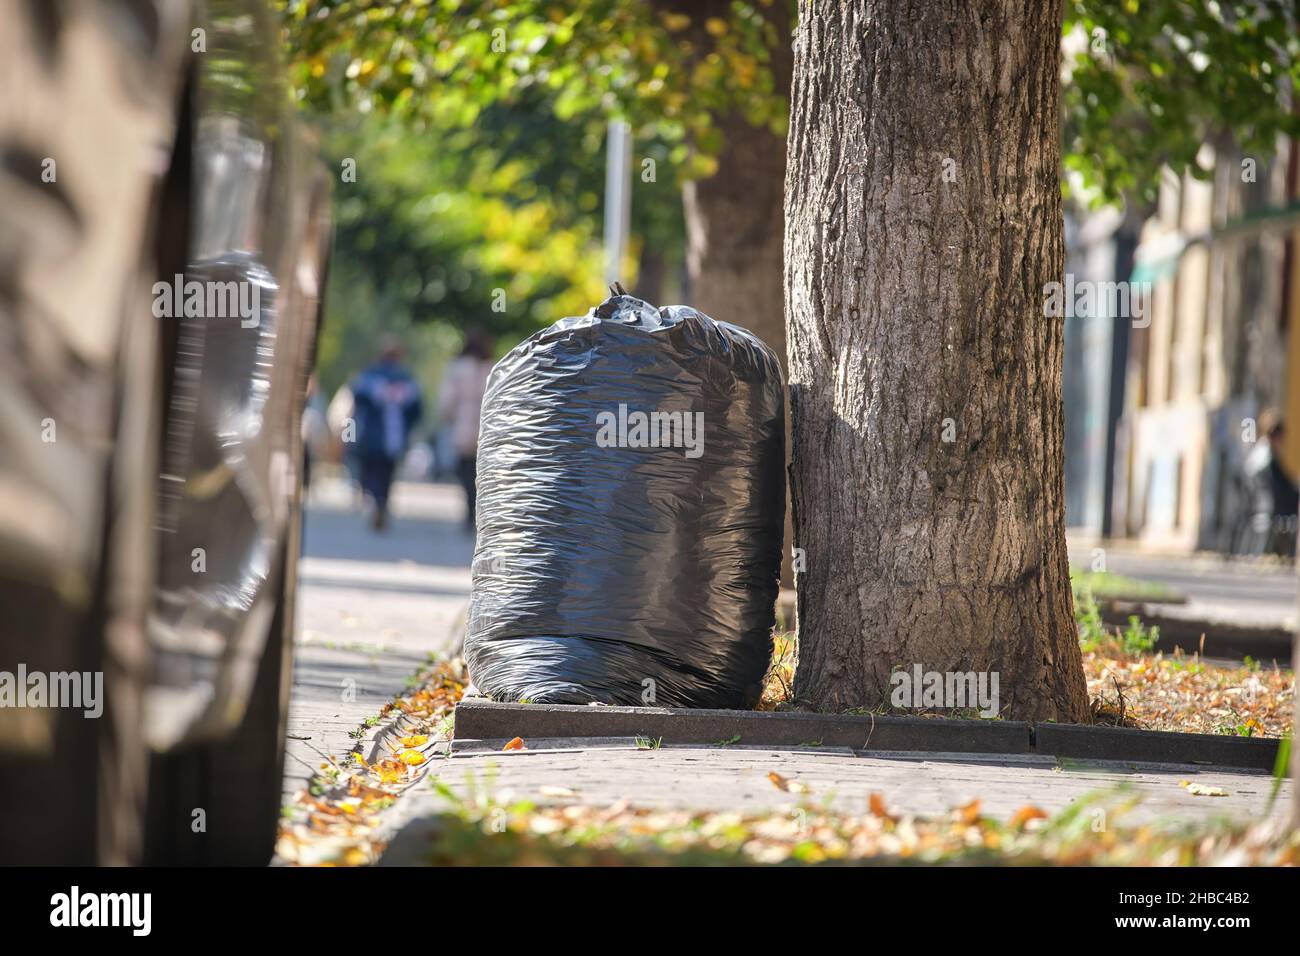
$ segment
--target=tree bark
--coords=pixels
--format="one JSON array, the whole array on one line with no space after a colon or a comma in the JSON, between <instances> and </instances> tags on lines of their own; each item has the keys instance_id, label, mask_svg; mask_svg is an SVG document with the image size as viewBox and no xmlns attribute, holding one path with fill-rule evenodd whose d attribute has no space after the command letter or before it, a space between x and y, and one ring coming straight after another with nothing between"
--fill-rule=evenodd
<instances>
[{"instance_id":1,"label":"tree bark","mask_svg":"<svg viewBox=\"0 0 1300 956\"><path fill-rule=\"evenodd\" d=\"M1290 819L1290 827L1294 830L1300 830L1300 744L1296 740L1295 728L1300 726L1300 693L1295 693L1295 675L1300 673L1300 633L1293 638L1293 693L1295 697L1290 764L1290 774L1292 781L1292 803ZM1297 555L1297 571L1300 572L1300 551Z\"/></svg>"},{"instance_id":2,"label":"tree bark","mask_svg":"<svg viewBox=\"0 0 1300 956\"><path fill-rule=\"evenodd\" d=\"M738 324L755 333L784 360L785 342L783 266L785 142L767 130L752 126L741 116L728 116L719 122L725 144L719 156L719 170L714 176L685 184L683 197L687 235L687 265L694 307L713 317Z\"/></svg>"},{"instance_id":3,"label":"tree bark","mask_svg":"<svg viewBox=\"0 0 1300 956\"><path fill-rule=\"evenodd\" d=\"M1291 735L1290 772L1292 783L1292 801L1289 825L1292 830L1300 830L1300 740L1296 731L1300 726L1300 681L1297 677L1300 673L1300 631L1293 638L1293 726ZM1292 264L1289 277L1289 336L1296 336L1300 329L1300 271L1296 265ZM1286 418L1291 424L1289 431L1293 434L1300 417L1300 392L1293 381L1285 388ZM1300 585L1300 534L1297 534L1295 567L1298 585ZM1300 253L1300 231L1292 235L1291 241L1292 257ZM1294 359L1297 340L1293 338L1289 341ZM1300 586L1297 593L1300 599Z\"/></svg>"},{"instance_id":4,"label":"tree bark","mask_svg":"<svg viewBox=\"0 0 1300 956\"><path fill-rule=\"evenodd\" d=\"M748 328L776 352L786 372L786 338L783 284L784 191L786 160L786 139L749 123L741 113L737 112L716 118L723 144L714 176L686 184L683 195L687 240L686 262L693 307L712 317ZM775 91L786 97L791 85L792 50L788 41L792 27L787 3L781 0L763 11L783 40L769 51ZM671 5L692 16L697 49L708 50L703 24L709 17L730 18L730 0L708 0L685 6L678 0ZM788 505L782 569L782 586L792 585L790 552L792 532Z\"/></svg>"},{"instance_id":5,"label":"tree bark","mask_svg":"<svg viewBox=\"0 0 1300 956\"><path fill-rule=\"evenodd\" d=\"M1017 719L1085 721L1088 700L1073 618L1064 531L1061 367L1063 319L1044 317L1045 285L1063 277L1058 110L1061 0L812 0L802 7L796 39L786 194L785 251L793 441L792 489L796 546L806 548L807 569L797 574L799 655L795 694L820 710L889 703L893 669L999 673L1000 713Z\"/></svg>"},{"instance_id":6,"label":"tree bark","mask_svg":"<svg viewBox=\"0 0 1300 956\"><path fill-rule=\"evenodd\" d=\"M648 242L643 244L639 257L636 283L634 291L638 298L656 305L663 305L664 282L666 275L666 267L665 258L661 251Z\"/></svg>"}]
</instances>

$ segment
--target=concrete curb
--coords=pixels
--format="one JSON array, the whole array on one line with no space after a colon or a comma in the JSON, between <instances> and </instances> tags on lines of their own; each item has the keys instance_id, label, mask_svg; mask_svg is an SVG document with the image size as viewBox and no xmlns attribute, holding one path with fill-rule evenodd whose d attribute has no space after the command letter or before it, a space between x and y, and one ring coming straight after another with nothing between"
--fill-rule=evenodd
<instances>
[{"instance_id":1,"label":"concrete curb","mask_svg":"<svg viewBox=\"0 0 1300 956\"><path fill-rule=\"evenodd\" d=\"M823 747L843 747L858 751L898 751L1027 755L1165 764L1203 764L1266 771L1273 770L1279 743L1276 739L1144 731L1125 728L1040 724L1035 728L1024 722L940 719L901 715L859 716L772 712L503 703L471 697L457 704L454 741L508 740L512 738L648 738L672 745L730 743L788 748L816 743Z\"/></svg>"},{"instance_id":2,"label":"concrete curb","mask_svg":"<svg viewBox=\"0 0 1300 956\"><path fill-rule=\"evenodd\" d=\"M1039 724L1035 729L1036 751L1058 757L1097 760L1120 760L1150 763L1201 764L1267 771L1273 771L1279 747L1278 739L1152 731L1120 727L1096 727L1060 724Z\"/></svg>"},{"instance_id":3,"label":"concrete curb","mask_svg":"<svg viewBox=\"0 0 1300 956\"><path fill-rule=\"evenodd\" d=\"M847 747L856 750L943 750L967 753L1017 754L1032 753L1029 726L1022 722L933 719L907 716L828 716L819 714L544 704L511 704L472 698L458 703L455 720L455 740L509 739L515 736L546 738L600 737L643 737L671 744L713 744L722 742L783 747L795 747L815 742L824 747Z\"/></svg>"},{"instance_id":4,"label":"concrete curb","mask_svg":"<svg viewBox=\"0 0 1300 956\"><path fill-rule=\"evenodd\" d=\"M1108 601L1100 607L1103 622L1112 626L1125 626L1130 615L1137 615L1145 625L1160 627L1160 638L1156 649L1167 653L1180 646L1186 654L1201 652L1204 635L1203 653L1206 658L1241 660L1248 656L1267 664L1276 661L1283 667L1290 667L1294 633L1283 621L1275 624L1240 622L1217 618L1191 616L1181 611L1182 606L1148 602Z\"/></svg>"}]
</instances>

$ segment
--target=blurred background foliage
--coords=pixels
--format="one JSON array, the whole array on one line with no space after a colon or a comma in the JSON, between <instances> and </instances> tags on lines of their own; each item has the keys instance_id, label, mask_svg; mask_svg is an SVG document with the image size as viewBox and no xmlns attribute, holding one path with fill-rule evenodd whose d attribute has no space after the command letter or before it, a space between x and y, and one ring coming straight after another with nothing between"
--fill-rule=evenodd
<instances>
[{"instance_id":1,"label":"blurred background foliage","mask_svg":"<svg viewBox=\"0 0 1300 956\"><path fill-rule=\"evenodd\" d=\"M673 300L689 298L683 266L687 234L680 187L689 179L744 175L744 169L718 169L721 118L736 114L783 137L788 113L787 91L776 89L769 66L772 50L791 39L776 28L794 0L733 0L729 2L594 0L277 0L296 94L304 111L321 127L327 157L337 170L355 160L355 181L336 182L336 252L320 359L322 384L331 391L369 355L381 330L405 333L422 376L430 385L467 324L484 325L498 336L498 352L563 315L580 314L603 297L600 256L605 127L611 117L627 120L634 134L632 237L625 273L629 287L653 270L655 292ZM1228 138L1262 161L1272 155L1279 136L1300 136L1300 117L1288 104L1289 91L1300 77L1300 41L1291 0L1218 3L1208 0L1065 0L1063 164L1076 199L1092 205L1111 203L1150 209L1164 168L1210 175L1197 163L1202 144Z\"/></svg>"},{"instance_id":2,"label":"blurred background foliage","mask_svg":"<svg viewBox=\"0 0 1300 956\"><path fill-rule=\"evenodd\" d=\"M1066 0L1063 99L1063 164L1081 186L1080 197L1092 205L1130 203L1149 211L1154 205L1162 167L1208 179L1213 171L1197 161L1203 144L1234 143L1242 152L1262 162L1274 154L1280 136L1300 137L1300 114L1289 105L1300 77L1300 33L1295 0L1252 0L1237 3L1208 0Z\"/></svg>"},{"instance_id":3,"label":"blurred background foliage","mask_svg":"<svg viewBox=\"0 0 1300 956\"><path fill-rule=\"evenodd\" d=\"M636 144L627 285L649 266L666 278L662 290L681 297L685 233L680 186L689 177L712 174L719 138L713 128L714 112L740 107L751 120L783 131L787 110L762 65L777 37L754 4L734 4L735 19L704 24L636 2L579 2L566 9L545 2L403 2L288 0L280 4L291 71L302 108L321 130L326 159L340 175L335 188L336 244L327 317L318 362L323 387L331 393L370 355L381 332L398 331L408 340L420 377L430 384L460 340L456 330L477 323L496 334L499 352L559 317L583 313L604 297L601 252L606 124L613 117L631 123ZM708 38L709 51L687 70L695 35ZM344 173L350 159L356 181Z\"/></svg>"}]
</instances>

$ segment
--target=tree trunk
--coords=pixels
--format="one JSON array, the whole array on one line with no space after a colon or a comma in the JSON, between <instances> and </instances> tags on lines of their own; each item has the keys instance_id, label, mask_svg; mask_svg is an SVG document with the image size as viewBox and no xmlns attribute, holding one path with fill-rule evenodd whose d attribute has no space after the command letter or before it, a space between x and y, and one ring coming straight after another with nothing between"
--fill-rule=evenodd
<instances>
[{"instance_id":1,"label":"tree trunk","mask_svg":"<svg viewBox=\"0 0 1300 956\"><path fill-rule=\"evenodd\" d=\"M1296 675L1300 675L1300 632L1293 637L1293 727L1291 735L1290 774L1292 785L1292 801L1289 825L1292 830L1300 830L1300 742L1297 738L1296 728L1300 728L1300 696ZM1297 536L1296 572L1300 576L1300 535Z\"/></svg>"},{"instance_id":2,"label":"tree trunk","mask_svg":"<svg viewBox=\"0 0 1300 956\"><path fill-rule=\"evenodd\" d=\"M783 284L783 229L786 141L766 128L755 127L737 112L716 119L723 143L717 172L711 177L686 184L683 197L687 237L687 267L693 307L717 319L737 324L755 333L777 353L785 372L786 344ZM777 94L789 95L793 52L789 44L791 25L787 3L779 2L764 11L782 41L770 50L770 65ZM730 18L730 0L710 0L687 6L678 1L668 5L692 16L694 36L699 50L709 49L702 25L709 17ZM788 506L781 582L791 585L790 558L792 531Z\"/></svg>"},{"instance_id":3,"label":"tree trunk","mask_svg":"<svg viewBox=\"0 0 1300 956\"><path fill-rule=\"evenodd\" d=\"M636 282L634 292L637 297L657 305L663 304L664 281L666 276L666 264L664 254L648 242L644 242L640 251Z\"/></svg>"},{"instance_id":4,"label":"tree trunk","mask_svg":"<svg viewBox=\"0 0 1300 956\"><path fill-rule=\"evenodd\" d=\"M1292 803L1290 819L1290 829L1300 830L1300 742L1296 738L1296 728L1300 726L1300 693L1295 693L1296 679L1295 675L1300 674L1300 633L1293 638L1293 693L1295 697L1290 762L1290 775L1292 783ZM1297 555L1297 569L1300 570L1300 555Z\"/></svg>"},{"instance_id":5,"label":"tree trunk","mask_svg":"<svg viewBox=\"0 0 1300 956\"><path fill-rule=\"evenodd\" d=\"M742 117L734 116L719 122L725 144L719 158L719 171L709 178L687 183L683 195L687 230L687 265L694 307L713 317L741 325L757 335L784 359L783 234L785 159L785 142L769 131L752 126Z\"/></svg>"},{"instance_id":6,"label":"tree trunk","mask_svg":"<svg viewBox=\"0 0 1300 956\"><path fill-rule=\"evenodd\" d=\"M1061 367L1063 320L1044 318L1045 284L1063 278L1063 226L1059 185L1058 67L1062 1L816 0L800 7L788 155L785 252L793 439L792 489L796 546L806 548L807 569L797 574L799 654L795 693L820 710L889 703L893 669L998 673L1000 714L1017 719L1085 721L1088 701L1072 612L1064 531Z\"/></svg>"}]
</instances>

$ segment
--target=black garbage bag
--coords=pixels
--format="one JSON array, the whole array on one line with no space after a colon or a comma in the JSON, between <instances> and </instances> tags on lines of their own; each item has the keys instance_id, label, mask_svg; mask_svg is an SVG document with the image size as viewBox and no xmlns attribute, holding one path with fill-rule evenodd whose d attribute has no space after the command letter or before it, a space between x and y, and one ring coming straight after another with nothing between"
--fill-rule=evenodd
<instances>
[{"instance_id":1,"label":"black garbage bag","mask_svg":"<svg viewBox=\"0 0 1300 956\"><path fill-rule=\"evenodd\" d=\"M770 657L782 546L785 498L783 385L777 356L752 333L680 305L659 309L628 295L615 295L583 317L566 318L527 339L494 367L484 400L478 458L478 533L465 655L471 679L479 691L496 700L735 708L754 706Z\"/></svg>"}]
</instances>

